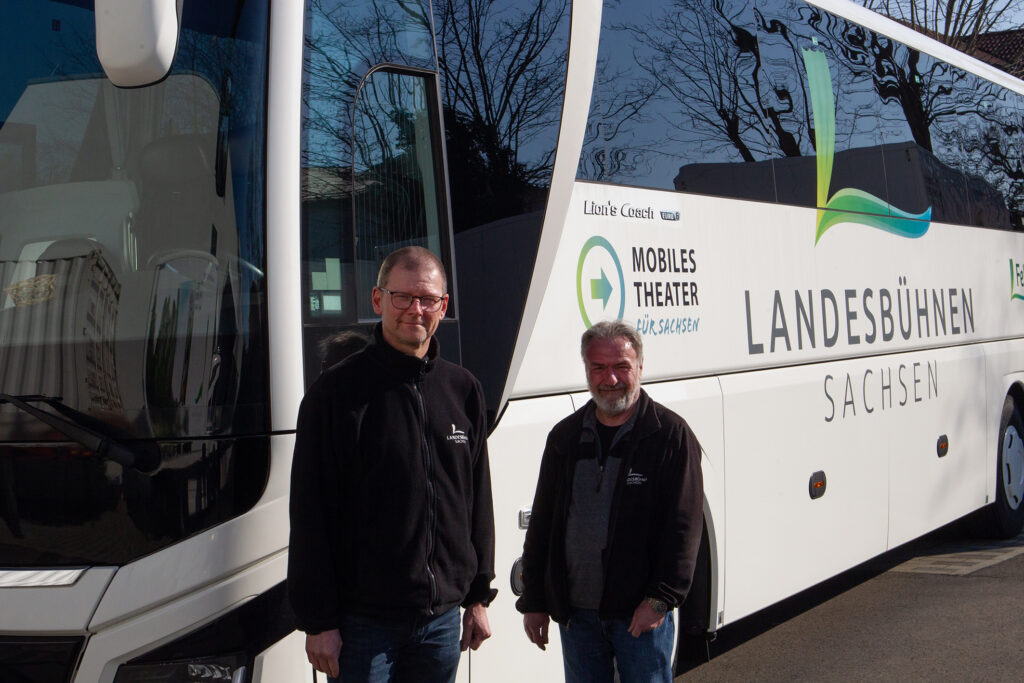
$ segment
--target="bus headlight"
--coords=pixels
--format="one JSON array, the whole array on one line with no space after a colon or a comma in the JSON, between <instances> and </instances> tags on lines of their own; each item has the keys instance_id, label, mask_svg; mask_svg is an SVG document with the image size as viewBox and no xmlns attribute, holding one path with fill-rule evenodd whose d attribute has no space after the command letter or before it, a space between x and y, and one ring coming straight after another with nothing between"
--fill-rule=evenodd
<instances>
[{"instance_id":1,"label":"bus headlight","mask_svg":"<svg viewBox=\"0 0 1024 683\"><path fill-rule=\"evenodd\" d=\"M246 657L240 653L175 661L127 663L119 667L115 676L114 683L244 683L247 679Z\"/></svg>"}]
</instances>

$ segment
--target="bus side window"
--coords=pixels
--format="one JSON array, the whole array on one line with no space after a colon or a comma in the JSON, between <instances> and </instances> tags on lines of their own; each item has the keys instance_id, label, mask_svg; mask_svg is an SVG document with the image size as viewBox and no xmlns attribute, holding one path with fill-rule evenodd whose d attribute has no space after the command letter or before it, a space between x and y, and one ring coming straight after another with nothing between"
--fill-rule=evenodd
<instances>
[{"instance_id":1,"label":"bus side window","mask_svg":"<svg viewBox=\"0 0 1024 683\"><path fill-rule=\"evenodd\" d=\"M448 211L444 193L437 86L432 74L401 72L389 67L371 72L359 86L350 130L340 125L333 132L341 139L341 148L352 150L349 164L341 151L333 151L317 139L307 144L323 156L325 148L332 157L332 164L306 167L303 196L305 245L306 323L349 323L376 318L369 300L380 263L391 250L408 245L423 246L440 255L450 275Z\"/></svg>"},{"instance_id":2,"label":"bus side window","mask_svg":"<svg viewBox=\"0 0 1024 683\"><path fill-rule=\"evenodd\" d=\"M966 176L970 204L969 225L1003 229L1009 228L1011 221L1007 203L1013 193L1011 175L1014 162L1008 154L1013 149L1012 136L1021 132L1013 130L1013 118L1016 112L1011 92L961 69L952 68L953 95L956 112L956 142L959 149L958 167Z\"/></svg>"},{"instance_id":3,"label":"bus side window","mask_svg":"<svg viewBox=\"0 0 1024 683\"><path fill-rule=\"evenodd\" d=\"M1006 159L1020 163L1024 158L1024 96L1014 93L1010 93L1010 103L1014 110L1010 114L1010 123L1008 130L1011 136L1004 151ZM1010 230L1024 231L1024 178L1015 177L1011 176L1006 198L1010 216Z\"/></svg>"},{"instance_id":4,"label":"bus side window","mask_svg":"<svg viewBox=\"0 0 1024 683\"><path fill-rule=\"evenodd\" d=\"M754 0L671 3L660 0L644 0L640 2L606 4L602 16L601 40L590 115L577 174L578 179L775 202L772 155L757 102L756 86L760 74Z\"/></svg>"},{"instance_id":5,"label":"bus side window","mask_svg":"<svg viewBox=\"0 0 1024 683\"><path fill-rule=\"evenodd\" d=\"M355 248L355 284L359 319L374 318L369 293L376 283L377 271L385 256L396 248L411 245L426 247L442 258L449 273L447 212L444 201L436 84L432 77L424 74L396 72L389 69L373 71L363 83L355 107L353 126L353 171L352 188Z\"/></svg>"}]
</instances>

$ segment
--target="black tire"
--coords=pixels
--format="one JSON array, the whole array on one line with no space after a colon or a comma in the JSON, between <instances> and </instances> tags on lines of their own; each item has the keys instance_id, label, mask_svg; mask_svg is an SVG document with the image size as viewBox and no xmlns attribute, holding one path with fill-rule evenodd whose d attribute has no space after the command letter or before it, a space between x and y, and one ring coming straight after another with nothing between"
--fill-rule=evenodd
<instances>
[{"instance_id":1,"label":"black tire","mask_svg":"<svg viewBox=\"0 0 1024 683\"><path fill-rule=\"evenodd\" d=\"M1008 396L1005 400L1002 412L997 447L996 501L989 508L988 528L991 534L998 538L1012 538L1018 535L1024 527L1024 422L1014 399Z\"/></svg>"}]
</instances>

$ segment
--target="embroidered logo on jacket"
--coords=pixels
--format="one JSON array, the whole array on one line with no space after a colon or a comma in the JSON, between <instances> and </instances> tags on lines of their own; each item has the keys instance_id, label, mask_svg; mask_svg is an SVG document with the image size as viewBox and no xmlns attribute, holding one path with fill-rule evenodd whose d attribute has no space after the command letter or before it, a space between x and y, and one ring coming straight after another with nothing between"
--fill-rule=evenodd
<instances>
[{"instance_id":1,"label":"embroidered logo on jacket","mask_svg":"<svg viewBox=\"0 0 1024 683\"><path fill-rule=\"evenodd\" d=\"M465 432L456 428L455 424L452 424L452 433L446 437L448 441L460 444L468 444L468 439Z\"/></svg>"},{"instance_id":2,"label":"embroidered logo on jacket","mask_svg":"<svg viewBox=\"0 0 1024 683\"><path fill-rule=\"evenodd\" d=\"M635 472L630 468L626 478L626 486L636 486L641 485L647 481L647 477L640 473Z\"/></svg>"}]
</instances>

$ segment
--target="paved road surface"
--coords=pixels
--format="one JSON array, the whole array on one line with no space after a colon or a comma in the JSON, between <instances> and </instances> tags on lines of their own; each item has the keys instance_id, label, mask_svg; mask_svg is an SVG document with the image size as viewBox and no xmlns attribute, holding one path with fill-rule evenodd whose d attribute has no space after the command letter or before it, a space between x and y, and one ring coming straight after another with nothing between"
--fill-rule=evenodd
<instances>
[{"instance_id":1,"label":"paved road surface","mask_svg":"<svg viewBox=\"0 0 1024 683\"><path fill-rule=\"evenodd\" d=\"M969 541L955 524L885 555L723 630L712 648L713 660L678 677L676 682L725 681L1024 681L1024 534L1010 541Z\"/></svg>"}]
</instances>

